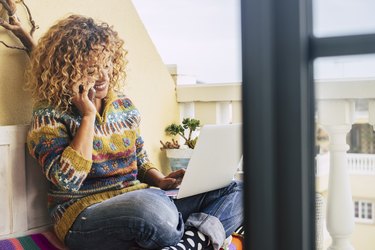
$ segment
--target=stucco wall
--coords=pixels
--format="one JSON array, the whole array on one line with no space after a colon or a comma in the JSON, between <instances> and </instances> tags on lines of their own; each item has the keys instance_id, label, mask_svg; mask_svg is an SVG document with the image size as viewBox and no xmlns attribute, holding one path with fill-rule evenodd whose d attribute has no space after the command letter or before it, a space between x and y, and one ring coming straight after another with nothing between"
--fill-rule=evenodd
<instances>
[{"instance_id":1,"label":"stucco wall","mask_svg":"<svg viewBox=\"0 0 375 250\"><path fill-rule=\"evenodd\" d=\"M375 176L365 175L351 175L350 179L352 192L352 196L358 198L365 197L365 198L374 200L375 198Z\"/></svg>"},{"instance_id":2,"label":"stucco wall","mask_svg":"<svg viewBox=\"0 0 375 250\"><path fill-rule=\"evenodd\" d=\"M375 245L375 236L374 238L375 226L372 224L366 224L356 223L354 229L353 235L351 237L351 241L354 248L358 250L373 250Z\"/></svg>"},{"instance_id":3,"label":"stucco wall","mask_svg":"<svg viewBox=\"0 0 375 250\"><path fill-rule=\"evenodd\" d=\"M177 121L179 112L174 89L174 83L146 31L131 1L127 0L109 0L105 1L83 0L50 0L46 1L38 0L24 0L30 8L34 19L40 28L35 33L34 37L38 39L56 20L73 13L87 15L105 21L114 26L126 43L126 47L129 51L128 56L129 63L127 71L128 75L126 93L131 96L142 114L142 133L151 159L163 170L167 170L166 162L159 149L159 141L164 135L164 127L172 121ZM28 59L24 52L8 49L0 44L0 125L24 124L30 122L31 100L28 92L23 91L25 67ZM17 44L17 40L1 27L0 30L0 40L6 41L10 44ZM27 24L26 12L20 4L17 13L23 22Z\"/></svg>"}]
</instances>

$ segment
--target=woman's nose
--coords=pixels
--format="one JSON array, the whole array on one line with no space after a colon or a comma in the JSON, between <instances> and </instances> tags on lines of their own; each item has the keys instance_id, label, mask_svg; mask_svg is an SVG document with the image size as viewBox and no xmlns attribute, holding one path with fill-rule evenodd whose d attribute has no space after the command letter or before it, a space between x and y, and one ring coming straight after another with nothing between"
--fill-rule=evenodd
<instances>
[{"instance_id":1,"label":"woman's nose","mask_svg":"<svg viewBox=\"0 0 375 250\"><path fill-rule=\"evenodd\" d=\"M107 70L103 68L101 68L100 70L99 68L98 75L99 80L100 79L107 78Z\"/></svg>"}]
</instances>

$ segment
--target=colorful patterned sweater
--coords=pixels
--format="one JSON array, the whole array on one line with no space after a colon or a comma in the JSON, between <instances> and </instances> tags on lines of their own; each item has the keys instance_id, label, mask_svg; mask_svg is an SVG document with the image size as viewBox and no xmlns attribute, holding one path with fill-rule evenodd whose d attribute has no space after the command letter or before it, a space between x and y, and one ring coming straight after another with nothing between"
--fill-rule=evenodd
<instances>
[{"instance_id":1,"label":"colorful patterned sweater","mask_svg":"<svg viewBox=\"0 0 375 250\"><path fill-rule=\"evenodd\" d=\"M91 205L123 193L139 189L148 188L147 184L141 182L147 170L153 168L143 147L143 140L139 133L140 116L138 111L130 100L124 96L120 96L109 91L102 117L97 113L94 132L92 159L86 159L78 152L69 146L80 125L81 117L77 109L67 113L60 112L47 105L40 104L35 106L30 130L28 134L28 145L31 155L37 159L50 183L48 195L48 206L57 236L63 241L67 232L80 212Z\"/></svg>"}]
</instances>

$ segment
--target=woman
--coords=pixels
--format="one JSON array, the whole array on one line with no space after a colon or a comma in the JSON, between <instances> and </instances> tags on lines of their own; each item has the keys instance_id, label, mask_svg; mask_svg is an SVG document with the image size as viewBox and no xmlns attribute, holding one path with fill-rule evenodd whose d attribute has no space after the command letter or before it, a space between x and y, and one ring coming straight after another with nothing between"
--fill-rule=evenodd
<instances>
[{"instance_id":1,"label":"woman","mask_svg":"<svg viewBox=\"0 0 375 250\"><path fill-rule=\"evenodd\" d=\"M148 249L182 249L193 244L196 249L218 249L226 238L242 223L242 188L240 183L234 182L226 188L179 200L173 200L166 196L163 190L171 189L178 186L184 174L183 170L176 171L165 176L151 164L143 147L144 143L139 131L140 115L131 100L121 93L123 81L125 77L126 52L123 48L123 41L114 30L105 23L99 23L90 18L76 15L72 15L60 21L49 29L32 52L28 77L28 84L32 92L34 103L32 126L28 135L28 145L30 153L37 159L50 183L48 206L57 236L71 249L129 249L133 247L140 247ZM148 188L155 185L161 189Z\"/></svg>"}]
</instances>

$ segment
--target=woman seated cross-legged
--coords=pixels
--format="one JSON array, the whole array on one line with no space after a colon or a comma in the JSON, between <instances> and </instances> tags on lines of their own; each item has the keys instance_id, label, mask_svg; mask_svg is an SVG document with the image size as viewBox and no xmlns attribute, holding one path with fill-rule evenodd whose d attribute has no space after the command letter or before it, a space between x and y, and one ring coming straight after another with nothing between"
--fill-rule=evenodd
<instances>
[{"instance_id":1,"label":"woman seated cross-legged","mask_svg":"<svg viewBox=\"0 0 375 250\"><path fill-rule=\"evenodd\" d=\"M184 170L175 171L166 176L161 173L149 161L139 129L140 115L133 103L123 92L123 83L125 78L126 52L123 47L124 42L109 24L78 15L72 15L57 22L42 36L32 53L28 73L28 85L32 92L33 102L32 124L28 136L28 145L31 155L37 159L50 184L48 200L49 212L53 222L56 235L70 249L128 249L140 247L146 249L219 249L225 239L235 231L242 223L242 184L235 181L224 188L177 200L170 199L164 191L178 186L184 174ZM154 186L161 189L148 188Z\"/></svg>"}]
</instances>

